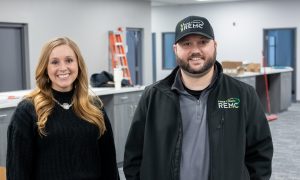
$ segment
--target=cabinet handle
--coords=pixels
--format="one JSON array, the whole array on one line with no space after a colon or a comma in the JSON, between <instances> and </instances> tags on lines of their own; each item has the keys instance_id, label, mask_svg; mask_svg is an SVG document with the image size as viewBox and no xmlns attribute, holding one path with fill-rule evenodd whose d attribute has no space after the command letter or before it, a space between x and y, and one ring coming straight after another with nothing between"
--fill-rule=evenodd
<instances>
[{"instance_id":1,"label":"cabinet handle","mask_svg":"<svg viewBox=\"0 0 300 180\"><path fill-rule=\"evenodd\" d=\"M128 98L128 96L124 96L119 98L122 100L127 100Z\"/></svg>"},{"instance_id":2,"label":"cabinet handle","mask_svg":"<svg viewBox=\"0 0 300 180\"><path fill-rule=\"evenodd\" d=\"M4 118L7 117L7 114L2 114L1 113L0 118Z\"/></svg>"}]
</instances>

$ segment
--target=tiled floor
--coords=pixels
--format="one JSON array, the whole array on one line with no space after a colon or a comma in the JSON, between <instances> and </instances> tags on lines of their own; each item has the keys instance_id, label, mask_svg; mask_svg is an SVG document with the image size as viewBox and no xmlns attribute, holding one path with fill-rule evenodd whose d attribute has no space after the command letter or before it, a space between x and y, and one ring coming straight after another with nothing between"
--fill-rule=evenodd
<instances>
[{"instance_id":1,"label":"tiled floor","mask_svg":"<svg viewBox=\"0 0 300 180\"><path fill-rule=\"evenodd\" d=\"M272 134L274 147L273 167L273 171L272 175L271 180L300 180L300 103L294 103L288 110L278 114L278 119L270 122L270 126ZM125 180L124 174L122 168L119 169L121 180Z\"/></svg>"},{"instance_id":2,"label":"tiled floor","mask_svg":"<svg viewBox=\"0 0 300 180\"><path fill-rule=\"evenodd\" d=\"M293 104L288 110L278 114L278 119L274 121L270 122L270 126L272 134L274 147L273 167L273 171L271 180L300 180L300 103Z\"/></svg>"}]
</instances>

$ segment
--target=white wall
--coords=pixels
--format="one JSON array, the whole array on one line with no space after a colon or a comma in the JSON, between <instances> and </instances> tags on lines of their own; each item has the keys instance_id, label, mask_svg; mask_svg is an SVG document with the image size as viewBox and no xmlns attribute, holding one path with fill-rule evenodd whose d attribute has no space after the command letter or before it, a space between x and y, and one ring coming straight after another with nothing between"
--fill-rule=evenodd
<instances>
[{"instance_id":1,"label":"white wall","mask_svg":"<svg viewBox=\"0 0 300 180\"><path fill-rule=\"evenodd\" d=\"M260 63L262 58L263 42L263 29L272 28L297 28L296 34L299 34L300 28L300 13L299 9L300 5L300 1L274 1L270 2L266 1L253 1L249 2L217 3L201 5L192 5L165 7L152 7L152 32L156 32L157 49L156 47L157 57L156 55L157 63L156 69L157 71L157 79L161 79L171 72L162 69L161 61L162 57L161 37L161 33L175 31L175 27L178 21L189 15L196 15L203 16L209 19L215 31L215 38L218 43L218 53L217 58L219 61L226 60L241 60L249 62L256 62ZM298 56L296 60L296 66L297 77L300 77L300 62L299 58L300 52L300 46L296 45L296 53ZM298 78L296 83L297 91L297 100L300 101L300 78ZM300 36L297 37L296 41L298 45L300 41ZM234 21L237 26L232 26Z\"/></svg>"},{"instance_id":2,"label":"white wall","mask_svg":"<svg viewBox=\"0 0 300 180\"><path fill-rule=\"evenodd\" d=\"M100 72L104 70L109 71L108 37L108 31L115 30L119 27L124 27L143 28L144 32L143 57L143 70L144 84L152 83L151 25L151 7L150 2L128 1L107 1L85 0L75 0L71 1L65 0L60 1L46 0L39 1L33 0L20 1L16 0L1 0L0 5L0 22L5 22L28 23L29 29L29 45L30 71L31 87L34 87L34 77L35 69L42 46L48 40L54 37L61 36L67 36L74 40L80 48L88 66L89 76L94 73Z\"/></svg>"}]
</instances>

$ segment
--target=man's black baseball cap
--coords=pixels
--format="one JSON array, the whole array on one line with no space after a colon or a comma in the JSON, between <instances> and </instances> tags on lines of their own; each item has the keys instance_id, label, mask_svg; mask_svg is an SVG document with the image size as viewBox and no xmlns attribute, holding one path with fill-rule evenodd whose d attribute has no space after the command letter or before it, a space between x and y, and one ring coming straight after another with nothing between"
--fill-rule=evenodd
<instances>
[{"instance_id":1,"label":"man's black baseball cap","mask_svg":"<svg viewBox=\"0 0 300 180\"><path fill-rule=\"evenodd\" d=\"M206 18L197 16L191 16L187 17L178 22L178 23L175 30L175 44L181 39L186 36L192 34L197 34L202 35L210 39L214 39L214 33L210 23L209 22Z\"/></svg>"}]
</instances>

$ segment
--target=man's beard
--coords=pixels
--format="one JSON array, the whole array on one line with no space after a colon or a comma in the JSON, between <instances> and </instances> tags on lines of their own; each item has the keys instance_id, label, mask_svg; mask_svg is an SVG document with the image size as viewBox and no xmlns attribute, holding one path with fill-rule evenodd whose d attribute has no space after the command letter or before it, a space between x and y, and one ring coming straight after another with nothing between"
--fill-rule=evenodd
<instances>
[{"instance_id":1,"label":"man's beard","mask_svg":"<svg viewBox=\"0 0 300 180\"><path fill-rule=\"evenodd\" d=\"M202 75L208 73L212 66L214 66L214 65L216 61L216 49L213 55L213 56L205 60L203 66L199 69L195 69L191 68L189 64L189 60L186 60L186 61L180 58L176 55L176 61L180 68L184 71L192 75ZM201 57L200 54L196 53L195 53L186 59L190 59L194 57Z\"/></svg>"}]
</instances>

